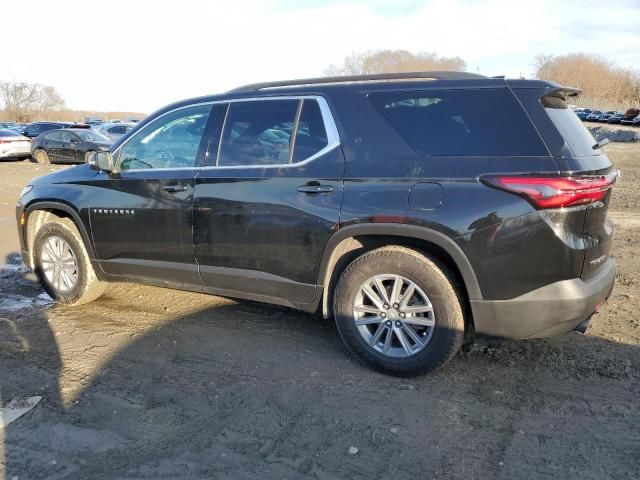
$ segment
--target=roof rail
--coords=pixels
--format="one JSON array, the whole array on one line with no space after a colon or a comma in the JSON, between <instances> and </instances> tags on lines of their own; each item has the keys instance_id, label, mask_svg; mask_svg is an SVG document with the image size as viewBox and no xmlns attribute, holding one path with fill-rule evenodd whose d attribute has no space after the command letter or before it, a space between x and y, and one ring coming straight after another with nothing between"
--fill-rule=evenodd
<instances>
[{"instance_id":1,"label":"roof rail","mask_svg":"<svg viewBox=\"0 0 640 480\"><path fill-rule=\"evenodd\" d=\"M482 75L467 72L447 71L432 71L430 72L418 72L390 73L359 75L324 77L257 83L246 85L232 89L230 92L252 91L263 89L308 85L323 84L345 83L350 82L367 82L401 80L452 80L473 79L488 78Z\"/></svg>"}]
</instances>

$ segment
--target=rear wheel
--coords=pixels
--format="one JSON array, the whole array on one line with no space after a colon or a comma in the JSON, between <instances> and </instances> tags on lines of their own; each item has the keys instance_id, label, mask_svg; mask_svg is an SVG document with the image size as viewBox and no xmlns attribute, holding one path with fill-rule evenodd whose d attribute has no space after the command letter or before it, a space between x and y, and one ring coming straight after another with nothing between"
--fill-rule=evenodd
<instances>
[{"instance_id":1,"label":"rear wheel","mask_svg":"<svg viewBox=\"0 0 640 480\"><path fill-rule=\"evenodd\" d=\"M105 283L98 280L92 266L81 236L71 219L59 218L51 222L44 224L36 234L33 249L35 264L35 272L46 292L57 302L69 305L80 305L91 301L101 296L105 289Z\"/></svg>"},{"instance_id":2,"label":"rear wheel","mask_svg":"<svg viewBox=\"0 0 640 480\"><path fill-rule=\"evenodd\" d=\"M42 165L51 164L50 159L46 151L42 149L39 149L35 151L34 156L38 164L44 164Z\"/></svg>"},{"instance_id":3,"label":"rear wheel","mask_svg":"<svg viewBox=\"0 0 640 480\"><path fill-rule=\"evenodd\" d=\"M437 259L431 258L415 250L399 246L387 246L367 252L352 262L340 277L334 297L334 314L339 333L349 350L367 365L375 369L390 373L409 376L429 372L444 364L458 352L464 339L464 318L462 304L450 275L445 267Z\"/></svg>"}]
</instances>

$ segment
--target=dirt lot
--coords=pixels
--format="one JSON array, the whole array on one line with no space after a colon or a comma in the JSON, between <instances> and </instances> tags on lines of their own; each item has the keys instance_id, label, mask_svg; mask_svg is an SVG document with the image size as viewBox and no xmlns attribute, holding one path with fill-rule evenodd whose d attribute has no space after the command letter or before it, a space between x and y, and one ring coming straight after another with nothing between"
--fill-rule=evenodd
<instances>
[{"instance_id":1,"label":"dirt lot","mask_svg":"<svg viewBox=\"0 0 640 480\"><path fill-rule=\"evenodd\" d=\"M90 305L73 309L52 306L27 270L20 266L13 215L14 200L28 179L59 167L41 167L28 162L0 163L0 253L10 256L0 269L0 406L16 398L43 396L38 406L0 432L0 479L118 478L315 479L433 478L496 479L640 479L640 165L640 144L610 144L606 149L624 175L616 189L610 214L617 226L616 250L619 266L616 288L608 304L595 316L586 335L571 333L555 339L478 343L435 374L410 380L388 377L362 368L347 356L332 324L294 311L196 294L128 285L114 285L107 296Z\"/></svg>"}]
</instances>

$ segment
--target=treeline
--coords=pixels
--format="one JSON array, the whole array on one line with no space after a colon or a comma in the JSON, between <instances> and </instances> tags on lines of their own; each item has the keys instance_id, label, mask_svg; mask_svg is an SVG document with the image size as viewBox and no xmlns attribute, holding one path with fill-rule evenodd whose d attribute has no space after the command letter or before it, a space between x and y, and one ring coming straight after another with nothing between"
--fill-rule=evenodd
<instances>
[{"instance_id":1,"label":"treeline","mask_svg":"<svg viewBox=\"0 0 640 480\"><path fill-rule=\"evenodd\" d=\"M68 109L63 98L53 86L24 82L0 82L0 120L25 123L46 120L59 121L82 122L86 116L95 116L105 119L121 119L129 117L143 118L145 114L134 112L117 112L81 111Z\"/></svg>"},{"instance_id":2,"label":"treeline","mask_svg":"<svg viewBox=\"0 0 640 480\"><path fill-rule=\"evenodd\" d=\"M553 81L563 85L573 86L582 90L582 94L575 100L578 106L595 108L602 110L612 110L623 111L631 107L638 107L640 103L640 73L636 70L618 67L613 61L600 56L581 53L576 53L560 56L540 55L535 58L534 65L536 78Z\"/></svg>"},{"instance_id":3,"label":"treeline","mask_svg":"<svg viewBox=\"0 0 640 480\"><path fill-rule=\"evenodd\" d=\"M576 99L577 105L599 109L624 111L628 108L640 106L640 73L636 70L619 67L612 61L601 56L582 53L573 53L559 56L539 55L533 61L534 76L539 79L553 81L562 85L580 88L584 93ZM422 52L414 53L404 50L378 50L353 53L347 56L340 65L333 64L325 69L325 75L349 75L437 70L452 71L465 71L466 62L461 57L442 57L433 52Z\"/></svg>"}]
</instances>

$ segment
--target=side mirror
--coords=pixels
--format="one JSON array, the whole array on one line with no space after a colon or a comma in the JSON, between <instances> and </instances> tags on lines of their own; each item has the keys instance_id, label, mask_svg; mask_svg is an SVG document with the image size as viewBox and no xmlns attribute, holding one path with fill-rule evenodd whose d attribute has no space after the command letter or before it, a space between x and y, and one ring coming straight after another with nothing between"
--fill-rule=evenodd
<instances>
[{"instance_id":1,"label":"side mirror","mask_svg":"<svg viewBox=\"0 0 640 480\"><path fill-rule=\"evenodd\" d=\"M105 151L103 152L91 152L88 159L88 163L92 169L102 171L109 173L113 171L114 168L113 159L111 152Z\"/></svg>"}]
</instances>

